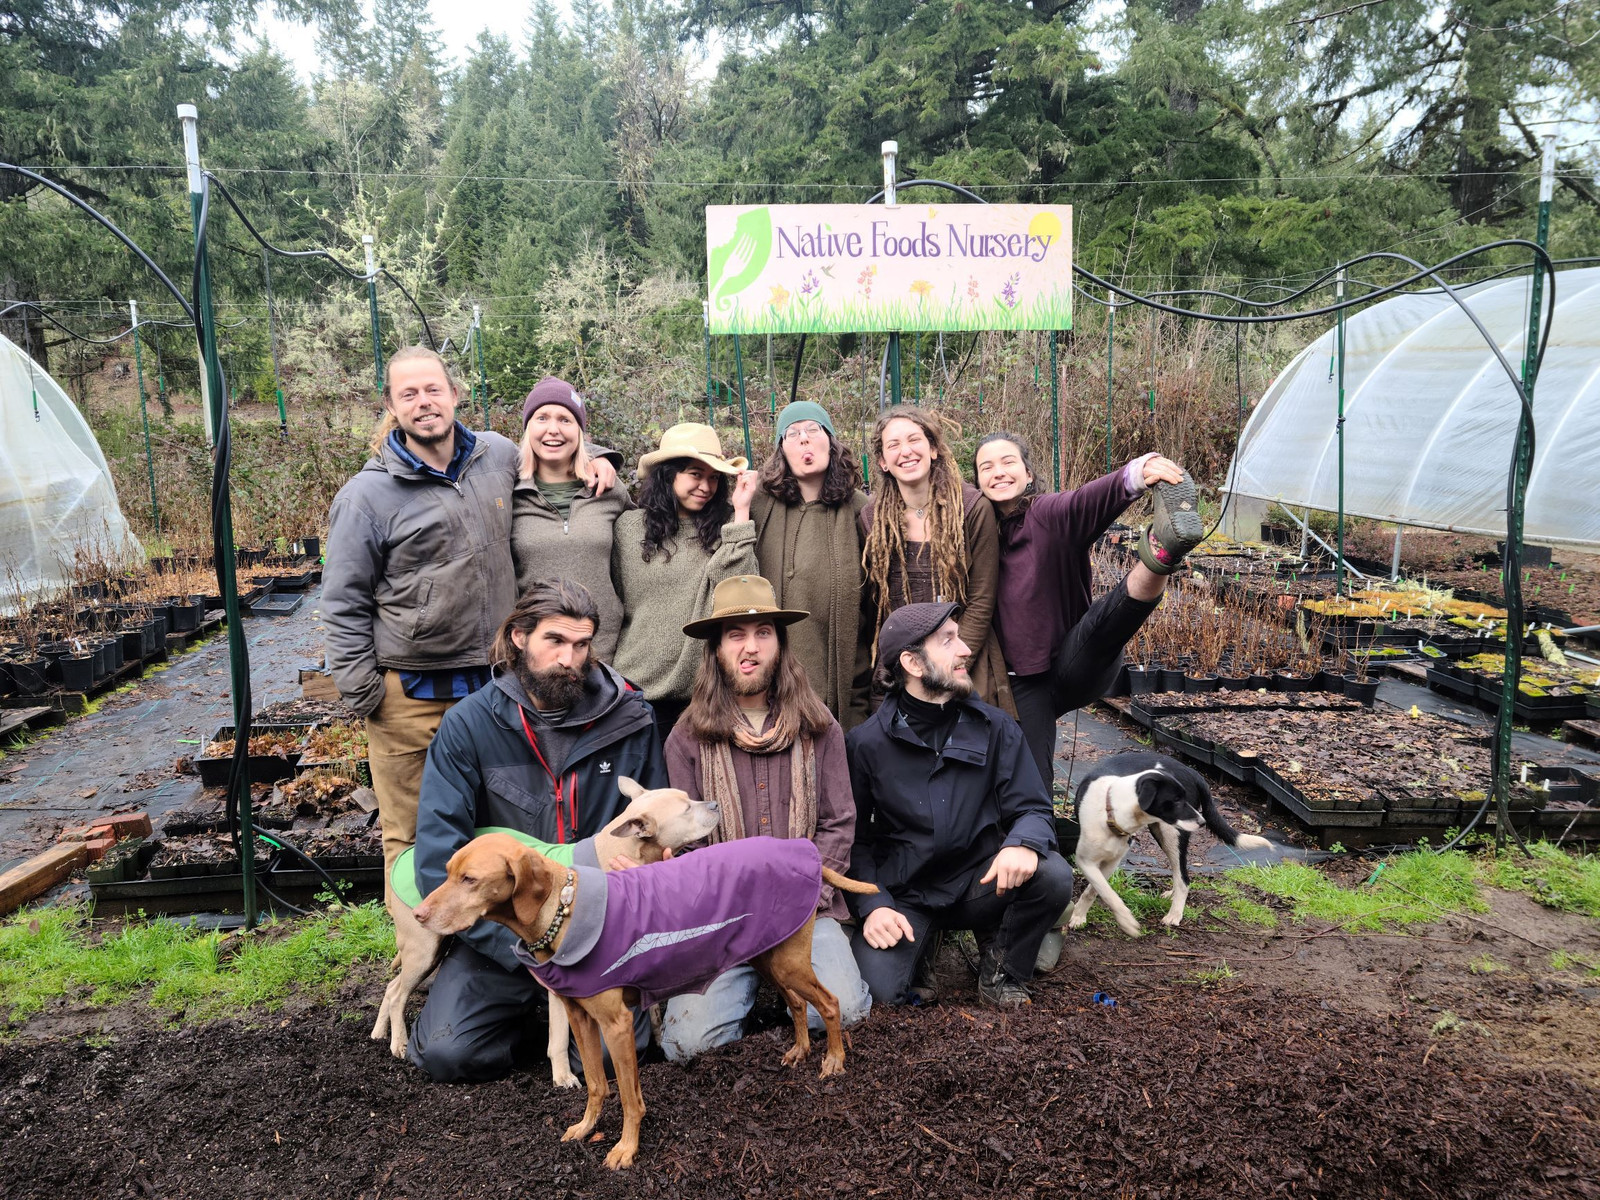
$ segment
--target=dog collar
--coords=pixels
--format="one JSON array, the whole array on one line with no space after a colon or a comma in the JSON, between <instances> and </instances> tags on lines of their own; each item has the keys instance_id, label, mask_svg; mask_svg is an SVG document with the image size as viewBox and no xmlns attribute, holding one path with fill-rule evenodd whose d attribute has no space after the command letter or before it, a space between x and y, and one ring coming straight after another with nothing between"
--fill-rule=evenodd
<instances>
[{"instance_id":1,"label":"dog collar","mask_svg":"<svg viewBox=\"0 0 1600 1200\"><path fill-rule=\"evenodd\" d=\"M1125 839L1131 839L1134 834L1121 828L1114 816L1112 808L1111 789L1107 787L1105 795L1106 822L1111 833L1116 836Z\"/></svg>"},{"instance_id":2,"label":"dog collar","mask_svg":"<svg viewBox=\"0 0 1600 1200\"><path fill-rule=\"evenodd\" d=\"M558 935L571 913L574 899L576 878L573 870L569 868L566 872L565 882L559 894L557 912L550 925L539 939L527 945L530 952L549 948Z\"/></svg>"}]
</instances>

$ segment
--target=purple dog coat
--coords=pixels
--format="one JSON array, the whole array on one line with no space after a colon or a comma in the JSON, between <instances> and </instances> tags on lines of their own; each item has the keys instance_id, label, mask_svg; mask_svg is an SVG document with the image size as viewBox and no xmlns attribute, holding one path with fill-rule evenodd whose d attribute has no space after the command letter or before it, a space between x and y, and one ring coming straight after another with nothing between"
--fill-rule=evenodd
<instances>
[{"instance_id":1,"label":"purple dog coat","mask_svg":"<svg viewBox=\"0 0 1600 1200\"><path fill-rule=\"evenodd\" d=\"M578 865L576 903L559 950L547 963L538 963L519 939L514 952L540 982L557 995L583 999L614 987L636 987L643 1007L686 992L702 992L720 974L781 944L815 915L822 889L820 853L811 840L758 837L717 844L656 864L607 873Z\"/></svg>"}]
</instances>

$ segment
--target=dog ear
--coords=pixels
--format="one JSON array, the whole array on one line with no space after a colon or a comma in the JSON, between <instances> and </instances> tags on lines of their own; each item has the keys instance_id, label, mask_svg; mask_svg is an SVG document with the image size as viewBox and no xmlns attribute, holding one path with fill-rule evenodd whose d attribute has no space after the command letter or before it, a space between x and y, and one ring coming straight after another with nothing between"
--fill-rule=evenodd
<instances>
[{"instance_id":1,"label":"dog ear","mask_svg":"<svg viewBox=\"0 0 1600 1200\"><path fill-rule=\"evenodd\" d=\"M1155 809L1159 807L1162 796L1163 785L1171 782L1158 772L1148 772L1143 774L1136 780L1135 791L1140 808L1147 813L1154 814Z\"/></svg>"},{"instance_id":2,"label":"dog ear","mask_svg":"<svg viewBox=\"0 0 1600 1200\"><path fill-rule=\"evenodd\" d=\"M657 834L657 825L654 819L647 815L641 814L627 819L608 831L614 836L622 839L637 838L647 841L652 840Z\"/></svg>"},{"instance_id":3,"label":"dog ear","mask_svg":"<svg viewBox=\"0 0 1600 1200\"><path fill-rule=\"evenodd\" d=\"M508 859L507 865L513 882L511 905L518 922L529 929L537 922L540 911L549 894L549 885L544 871L540 869L539 856L532 849L524 849L521 853Z\"/></svg>"},{"instance_id":4,"label":"dog ear","mask_svg":"<svg viewBox=\"0 0 1600 1200\"><path fill-rule=\"evenodd\" d=\"M619 776L617 782L618 789L622 794L630 799L635 799L645 793L646 789L632 778L625 776Z\"/></svg>"}]
</instances>

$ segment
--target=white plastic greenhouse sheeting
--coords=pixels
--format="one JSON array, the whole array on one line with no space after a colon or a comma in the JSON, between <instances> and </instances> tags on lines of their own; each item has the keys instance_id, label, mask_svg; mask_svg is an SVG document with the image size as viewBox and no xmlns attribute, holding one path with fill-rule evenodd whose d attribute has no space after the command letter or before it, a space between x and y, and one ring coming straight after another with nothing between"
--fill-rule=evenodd
<instances>
[{"instance_id":1,"label":"white plastic greenhouse sheeting","mask_svg":"<svg viewBox=\"0 0 1600 1200\"><path fill-rule=\"evenodd\" d=\"M1512 384L1475 327L1447 295L1400 295L1358 312L1346 322L1345 511L1350 514L1426 527L1504 536L1506 491L1519 405ZM1600 267L1557 272L1555 321L1534 394L1536 453L1526 501L1525 537L1529 542L1600 546ZM1336 334L1331 330L1299 355L1273 384L1248 421L1229 478L1235 494L1333 512L1338 501L1337 385L1328 372ZM1487 282L1464 290L1466 301L1519 371L1528 327L1529 279L1523 276Z\"/></svg>"},{"instance_id":2,"label":"white plastic greenhouse sheeting","mask_svg":"<svg viewBox=\"0 0 1600 1200\"><path fill-rule=\"evenodd\" d=\"M0 335L0 612L14 608L18 590L33 598L69 583L76 550L83 546L112 561L142 556L142 550L127 527L105 459L84 417L56 382L11 341ZM38 416L35 420L33 394L38 393Z\"/></svg>"}]
</instances>

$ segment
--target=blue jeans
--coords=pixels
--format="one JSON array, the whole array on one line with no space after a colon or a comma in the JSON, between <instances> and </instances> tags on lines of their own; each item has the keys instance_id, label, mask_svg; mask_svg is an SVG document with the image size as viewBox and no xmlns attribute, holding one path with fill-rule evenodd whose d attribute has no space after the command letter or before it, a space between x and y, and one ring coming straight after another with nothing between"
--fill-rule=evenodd
<instances>
[{"instance_id":1,"label":"blue jeans","mask_svg":"<svg viewBox=\"0 0 1600 1200\"><path fill-rule=\"evenodd\" d=\"M743 1036L743 1024L755 1003L760 977L754 968L745 964L720 974L701 995L687 994L672 998L666 1004L660 1037L663 1050L670 1061L682 1063L707 1050L737 1041ZM864 1020L871 1008L871 995L861 977L847 937L836 920L818 916L813 927L812 964L818 979L839 1001L841 1026L848 1027ZM813 1006L807 1006L808 1025L814 1032L823 1030L823 1021Z\"/></svg>"}]
</instances>

